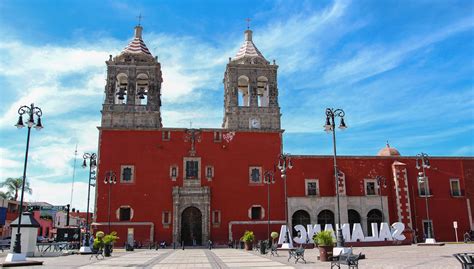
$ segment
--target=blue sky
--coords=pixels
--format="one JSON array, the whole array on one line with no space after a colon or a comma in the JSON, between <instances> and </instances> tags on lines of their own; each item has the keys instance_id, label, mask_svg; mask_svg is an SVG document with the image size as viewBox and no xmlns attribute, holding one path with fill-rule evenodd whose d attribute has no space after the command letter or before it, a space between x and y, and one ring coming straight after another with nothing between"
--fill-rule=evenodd
<instances>
[{"instance_id":1,"label":"blue sky","mask_svg":"<svg viewBox=\"0 0 474 269\"><path fill-rule=\"evenodd\" d=\"M279 95L284 133L284 151L294 154L332 155L332 137L323 132L325 107L344 108L349 129L338 135L338 154L373 156L388 141L404 155L415 155L422 151L434 156L474 156L474 5L471 1L161 1L0 1L0 90L0 178L22 175L26 130L15 129L18 107L33 102L43 109L45 129L32 133L28 174L34 190L29 200L65 204L70 200L74 148L77 142L80 159L83 152L96 151L105 77L105 62L110 54L117 55L130 41L139 14L143 14L144 40L153 55L159 56L163 72L163 123L165 127L188 127L191 120L194 127L220 127L222 121L223 95L222 79L228 57L233 57L242 43L247 17L252 18L251 28L254 32L254 43L269 61L275 59L279 67ZM73 205L84 210L87 174L80 168L78 159Z\"/></svg>"}]
</instances>

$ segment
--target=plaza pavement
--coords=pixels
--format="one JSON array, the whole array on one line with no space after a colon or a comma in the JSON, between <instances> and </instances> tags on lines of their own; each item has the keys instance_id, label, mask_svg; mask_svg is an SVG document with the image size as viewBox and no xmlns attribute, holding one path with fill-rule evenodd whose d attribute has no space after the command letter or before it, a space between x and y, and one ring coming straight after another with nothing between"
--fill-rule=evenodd
<instances>
[{"instance_id":1,"label":"plaza pavement","mask_svg":"<svg viewBox=\"0 0 474 269\"><path fill-rule=\"evenodd\" d=\"M126 252L120 249L114 250L113 257L98 260L94 258L90 259L90 255L71 255L55 257L37 257L28 259L44 261L44 265L26 268L74 268L89 269L100 268L104 269L111 268L150 268L154 269L209 268L258 268L262 269L269 268L283 269L290 268L330 268L330 263L317 261L318 249L307 249L305 253L307 264L301 263L295 264L293 259L288 263L288 252L279 251L279 258L268 255L261 255L256 252L222 248L212 250L198 249L174 250L170 249L150 250L137 250L133 252ZM409 246L375 247L353 248L354 253L361 252L366 255L366 259L360 261L359 268L368 268L375 269L384 268L388 269L409 268L440 268L445 269L462 267L452 255L453 253L466 252L474 252L474 244L448 244L444 246ZM7 256L5 251L1 256ZM348 266L341 266L342 269Z\"/></svg>"}]
</instances>

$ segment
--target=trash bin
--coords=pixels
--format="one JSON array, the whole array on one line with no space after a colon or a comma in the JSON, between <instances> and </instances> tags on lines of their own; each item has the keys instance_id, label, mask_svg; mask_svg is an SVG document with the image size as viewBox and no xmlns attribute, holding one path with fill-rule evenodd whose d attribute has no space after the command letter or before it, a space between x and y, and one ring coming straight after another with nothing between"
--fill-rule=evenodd
<instances>
[{"instance_id":1,"label":"trash bin","mask_svg":"<svg viewBox=\"0 0 474 269\"><path fill-rule=\"evenodd\" d=\"M268 241L261 241L260 244L260 252L263 256L264 255L266 254L267 242Z\"/></svg>"}]
</instances>

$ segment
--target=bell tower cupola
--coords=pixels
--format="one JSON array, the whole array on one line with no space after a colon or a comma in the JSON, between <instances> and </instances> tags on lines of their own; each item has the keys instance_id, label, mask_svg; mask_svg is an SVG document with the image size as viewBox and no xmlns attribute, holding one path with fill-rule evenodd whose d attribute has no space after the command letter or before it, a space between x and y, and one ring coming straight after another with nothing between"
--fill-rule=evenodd
<instances>
[{"instance_id":1,"label":"bell tower cupola","mask_svg":"<svg viewBox=\"0 0 474 269\"><path fill-rule=\"evenodd\" d=\"M236 130L256 129L267 130L280 130L280 109L278 103L277 72L278 67L274 61L271 65L257 48L253 42L252 31L248 28L244 33L244 41L235 57L229 59L224 76L224 116L222 128Z\"/></svg>"},{"instance_id":2,"label":"bell tower cupola","mask_svg":"<svg viewBox=\"0 0 474 269\"><path fill-rule=\"evenodd\" d=\"M158 61L157 57L153 57L142 38L143 27L140 25L136 25L133 40L124 48L120 54L114 57L111 54L108 61L106 61L107 69L107 79L105 89L105 97L102 112L101 128L107 128L145 129L162 128L160 108L161 106L161 93L162 77L161 66Z\"/></svg>"}]
</instances>

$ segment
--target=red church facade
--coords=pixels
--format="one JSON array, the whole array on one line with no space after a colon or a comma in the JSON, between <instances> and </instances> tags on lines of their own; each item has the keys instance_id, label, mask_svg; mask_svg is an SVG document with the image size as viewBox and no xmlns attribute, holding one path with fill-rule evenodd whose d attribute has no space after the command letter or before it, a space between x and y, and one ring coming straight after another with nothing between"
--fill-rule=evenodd
<instances>
[{"instance_id":1,"label":"red church facade","mask_svg":"<svg viewBox=\"0 0 474 269\"><path fill-rule=\"evenodd\" d=\"M279 170L275 168L283 151L283 142L278 103L277 65L267 62L252 42L252 31L246 30L244 43L237 56L229 60L224 77L224 120L222 128L202 129L164 128L161 123L161 65L149 52L141 37L142 28L137 25L134 39L121 54L107 61L108 73L99 139L99 155L94 228L106 231L110 220L111 230L117 231L121 242L158 242L194 244L203 244L210 240L221 245L231 240L238 240L246 230L254 231L258 240L267 239L268 219L270 214L270 231L280 231L280 226L285 224L285 204L284 181ZM404 157L388 145L376 156L338 156L339 187L341 223L360 223L365 234L369 232L371 222L401 222L421 240L426 229L426 197L435 239L439 241L455 241L453 222L458 222L459 236L474 228L472 223L474 182L474 158L460 157L430 157L431 167L426 171L429 193L424 193L424 183L418 183L419 171L416 167L416 157ZM334 224L337 220L335 180L332 156L296 156L291 156L293 167L286 174L288 220L291 227L297 224ZM118 183L111 187L102 180L110 170L116 173ZM264 183L265 172L272 172L275 183L268 185ZM387 184L377 184L376 177L383 177ZM268 189L271 199L268 205Z\"/></svg>"}]
</instances>

